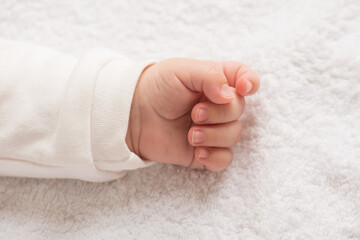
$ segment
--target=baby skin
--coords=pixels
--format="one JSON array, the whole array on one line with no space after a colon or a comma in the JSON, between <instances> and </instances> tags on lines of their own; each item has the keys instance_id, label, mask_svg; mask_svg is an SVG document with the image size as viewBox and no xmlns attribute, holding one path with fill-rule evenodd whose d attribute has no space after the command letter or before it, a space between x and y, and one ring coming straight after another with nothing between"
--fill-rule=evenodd
<instances>
[{"instance_id":1,"label":"baby skin","mask_svg":"<svg viewBox=\"0 0 360 240\"><path fill-rule=\"evenodd\" d=\"M171 58L149 66L144 70L139 79L136 87L132 102L126 141L130 150L142 158L158 162L174 164L197 169L205 168L211 171L222 171L232 163L233 156L230 148L234 146L240 139L241 133L241 124L238 119L244 111L245 103L244 97L254 94L259 88L259 76L247 66L237 62L221 62L180 58Z\"/></svg>"}]
</instances>

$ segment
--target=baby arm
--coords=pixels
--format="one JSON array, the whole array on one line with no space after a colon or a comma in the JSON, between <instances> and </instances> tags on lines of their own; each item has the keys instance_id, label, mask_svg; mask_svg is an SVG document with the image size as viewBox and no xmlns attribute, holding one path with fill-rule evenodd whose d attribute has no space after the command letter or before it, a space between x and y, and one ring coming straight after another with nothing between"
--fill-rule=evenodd
<instances>
[{"instance_id":1,"label":"baby arm","mask_svg":"<svg viewBox=\"0 0 360 240\"><path fill-rule=\"evenodd\" d=\"M107 181L122 177L125 171L148 166L154 162L169 163L194 168L206 168L213 171L220 171L226 168L232 161L231 147L239 141L241 133L241 125L238 119L244 109L244 96L254 94L259 89L259 79L256 73L246 66L237 62L219 62L180 58L165 60L152 65L145 63L134 63L108 50L100 49L93 50L78 59L46 48L2 40L0 46L0 176L9 176L51 178L71 178L92 181Z\"/></svg>"}]
</instances>

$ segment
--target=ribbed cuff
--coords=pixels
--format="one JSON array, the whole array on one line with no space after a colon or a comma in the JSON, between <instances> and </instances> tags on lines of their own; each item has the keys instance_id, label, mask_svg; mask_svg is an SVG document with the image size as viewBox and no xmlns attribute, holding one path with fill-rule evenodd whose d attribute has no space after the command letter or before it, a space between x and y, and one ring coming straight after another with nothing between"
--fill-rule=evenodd
<instances>
[{"instance_id":1,"label":"ribbed cuff","mask_svg":"<svg viewBox=\"0 0 360 240\"><path fill-rule=\"evenodd\" d=\"M148 161L144 161L135 154L130 151L125 141L127 131L132 100L137 82L143 70L149 63L135 63L125 59L115 59L104 66L100 71L95 84L92 107L91 118L91 149L95 167L102 170L111 171L118 171L135 169L149 166L152 162Z\"/></svg>"}]
</instances>

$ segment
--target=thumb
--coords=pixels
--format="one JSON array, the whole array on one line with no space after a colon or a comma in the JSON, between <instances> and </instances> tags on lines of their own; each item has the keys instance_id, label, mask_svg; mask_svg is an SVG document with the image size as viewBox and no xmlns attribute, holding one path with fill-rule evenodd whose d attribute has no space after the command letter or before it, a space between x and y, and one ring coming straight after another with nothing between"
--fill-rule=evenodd
<instances>
[{"instance_id":1,"label":"thumb","mask_svg":"<svg viewBox=\"0 0 360 240\"><path fill-rule=\"evenodd\" d=\"M190 90L194 92L200 92L204 93L207 98L212 102L218 104L223 104L231 102L235 97L235 93L234 88L230 87L228 83L227 79L224 73L221 63L215 61L203 60L192 59L186 58L172 58L164 61L161 63L166 64L168 70L174 73L178 80Z\"/></svg>"}]
</instances>

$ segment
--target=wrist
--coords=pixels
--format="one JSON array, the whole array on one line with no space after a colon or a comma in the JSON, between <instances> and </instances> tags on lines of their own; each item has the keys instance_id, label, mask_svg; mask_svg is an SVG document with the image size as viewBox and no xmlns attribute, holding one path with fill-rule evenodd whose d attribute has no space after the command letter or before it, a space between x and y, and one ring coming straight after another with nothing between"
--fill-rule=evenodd
<instances>
[{"instance_id":1,"label":"wrist","mask_svg":"<svg viewBox=\"0 0 360 240\"><path fill-rule=\"evenodd\" d=\"M126 136L125 141L130 151L134 153L140 157L141 156L139 148L140 131L141 131L139 104L138 103L138 91L140 79L141 77L139 79L133 95L130 111L129 117L128 128Z\"/></svg>"},{"instance_id":2,"label":"wrist","mask_svg":"<svg viewBox=\"0 0 360 240\"><path fill-rule=\"evenodd\" d=\"M140 99L142 86L144 81L144 77L145 73L149 67L150 67L154 64L151 64L146 67L145 67L140 76L138 80L134 91L129 117L128 128L126 136L125 141L130 151L142 158L141 152L140 149L141 123L141 109L140 111L141 105L141 99Z\"/></svg>"}]
</instances>

